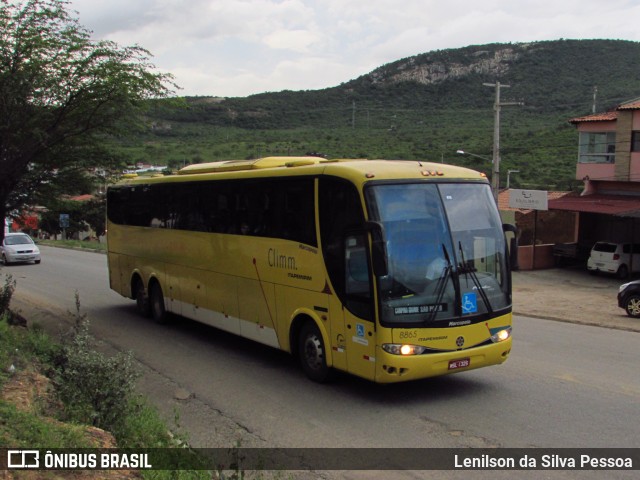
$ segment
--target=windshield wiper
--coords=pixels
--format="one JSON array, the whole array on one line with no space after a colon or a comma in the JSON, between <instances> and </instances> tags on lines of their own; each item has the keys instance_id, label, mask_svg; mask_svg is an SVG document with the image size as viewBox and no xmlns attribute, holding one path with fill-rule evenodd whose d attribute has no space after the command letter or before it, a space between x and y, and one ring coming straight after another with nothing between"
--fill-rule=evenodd
<instances>
[{"instance_id":1,"label":"windshield wiper","mask_svg":"<svg viewBox=\"0 0 640 480\"><path fill-rule=\"evenodd\" d=\"M439 305L440 305L445 292L446 286L448 282L452 270L452 266L448 252L443 242L442 246L445 259L447 264L444 268L436 286L435 293L436 291L436 301L433 310L429 314L428 318L427 323L433 322L438 312Z\"/></svg>"},{"instance_id":2,"label":"windshield wiper","mask_svg":"<svg viewBox=\"0 0 640 480\"><path fill-rule=\"evenodd\" d=\"M477 276L475 267L473 267L467 264L464 254L464 251L461 243L459 240L459 251L462 262L458 267L458 273L463 273L468 283L468 275L470 276L487 309L488 313L493 313L493 309L487 296Z\"/></svg>"}]
</instances>

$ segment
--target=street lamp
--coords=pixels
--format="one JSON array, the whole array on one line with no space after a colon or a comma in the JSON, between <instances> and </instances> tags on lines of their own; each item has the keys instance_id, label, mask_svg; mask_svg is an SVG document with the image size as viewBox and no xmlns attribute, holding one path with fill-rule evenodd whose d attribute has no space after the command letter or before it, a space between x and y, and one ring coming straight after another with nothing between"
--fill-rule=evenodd
<instances>
[{"instance_id":1,"label":"street lamp","mask_svg":"<svg viewBox=\"0 0 640 480\"><path fill-rule=\"evenodd\" d=\"M493 160L489 157L484 156L472 153L462 150L457 150L456 153L462 155L471 156L479 158L486 161L493 162Z\"/></svg>"},{"instance_id":2,"label":"street lamp","mask_svg":"<svg viewBox=\"0 0 640 480\"><path fill-rule=\"evenodd\" d=\"M493 175L492 180L492 189L495 200L498 201L499 188L499 184L496 177L499 173L496 167L492 175ZM472 153L462 150L457 150L456 153L463 155L476 157L489 162L494 163L493 159L488 157Z\"/></svg>"},{"instance_id":3,"label":"street lamp","mask_svg":"<svg viewBox=\"0 0 640 480\"><path fill-rule=\"evenodd\" d=\"M507 172L507 178L506 189L510 189L510 177L511 173L518 173L521 171L517 170L508 169Z\"/></svg>"}]
</instances>

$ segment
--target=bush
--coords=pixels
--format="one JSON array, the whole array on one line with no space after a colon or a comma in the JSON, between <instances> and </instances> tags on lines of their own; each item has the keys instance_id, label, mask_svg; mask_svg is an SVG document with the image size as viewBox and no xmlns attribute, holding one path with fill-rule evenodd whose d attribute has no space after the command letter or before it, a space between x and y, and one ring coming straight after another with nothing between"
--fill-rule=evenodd
<instances>
[{"instance_id":1,"label":"bush","mask_svg":"<svg viewBox=\"0 0 640 480\"><path fill-rule=\"evenodd\" d=\"M88 448L84 427L49 421L49 414L60 420L69 420L78 424L91 424L110 431L115 437L120 448L183 448L187 445L185 435L172 433L156 409L141 396L133 394L134 383L138 377L131 354L122 354L109 358L93 350L94 339L89 333L89 324L85 315L81 315L79 298L76 292L75 326L61 345L51 340L42 329L35 326L20 328L9 324L10 314L9 305L16 283L9 277L0 291L0 387L17 372L29 369L51 374L60 403L55 402L38 404L37 411L24 412L5 400L0 400L0 439L2 443L24 448L37 446L51 448ZM161 480L170 479L213 479L210 471L157 471L144 472L144 478Z\"/></svg>"},{"instance_id":2,"label":"bush","mask_svg":"<svg viewBox=\"0 0 640 480\"><path fill-rule=\"evenodd\" d=\"M140 396L130 399L128 410L128 417L126 422L119 426L120 430L112 432L117 439L119 448L165 448L177 446L185 444L186 440L183 435L171 433L165 422L160 416L156 408L149 404L147 400Z\"/></svg>"},{"instance_id":3,"label":"bush","mask_svg":"<svg viewBox=\"0 0 640 480\"><path fill-rule=\"evenodd\" d=\"M10 316L10 312L9 308L12 296L16 286L16 282L11 275L6 275L5 280L4 286L0 288L0 317L4 317L6 315Z\"/></svg>"},{"instance_id":4,"label":"bush","mask_svg":"<svg viewBox=\"0 0 640 480\"><path fill-rule=\"evenodd\" d=\"M118 354L111 358L94 349L95 341L89 332L89 322L84 314L80 314L79 296L76 292L76 305L75 324L70 337L63 341L62 351L54 381L59 398L65 405L65 412L69 420L95 426L115 433L122 430L133 395L135 383L140 374L135 367L132 352Z\"/></svg>"}]
</instances>

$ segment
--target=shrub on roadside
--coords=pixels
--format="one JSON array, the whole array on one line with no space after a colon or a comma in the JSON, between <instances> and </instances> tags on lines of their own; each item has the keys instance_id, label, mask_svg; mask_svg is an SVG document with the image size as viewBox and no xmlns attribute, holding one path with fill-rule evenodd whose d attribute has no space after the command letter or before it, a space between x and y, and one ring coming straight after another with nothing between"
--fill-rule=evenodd
<instances>
[{"instance_id":1,"label":"shrub on roadside","mask_svg":"<svg viewBox=\"0 0 640 480\"><path fill-rule=\"evenodd\" d=\"M118 441L119 448L167 448L181 445L182 438L171 433L165 422L160 416L156 408L149 404L147 400L140 396L138 396L129 400L128 416L127 421L120 425L120 431L113 432Z\"/></svg>"},{"instance_id":2,"label":"shrub on roadside","mask_svg":"<svg viewBox=\"0 0 640 480\"><path fill-rule=\"evenodd\" d=\"M11 275L6 275L4 285L0 289L0 317L9 316L11 313L9 309L10 304L12 296L16 286L16 282Z\"/></svg>"},{"instance_id":3,"label":"shrub on roadside","mask_svg":"<svg viewBox=\"0 0 640 480\"><path fill-rule=\"evenodd\" d=\"M55 410L39 408L32 412L24 412L8 401L0 400L0 439L16 447L88 448L83 428L76 424L91 424L110 431L116 438L119 448L182 448L186 445L184 435L171 433L158 411L141 396L132 394L138 373L134 367L132 354L122 354L110 358L93 350L95 341L89 333L89 323L85 315L81 315L78 295L76 294L76 323L70 335L60 344L53 341L40 327L19 328L9 323L9 304L16 284L9 276L0 291L0 386L19 371L35 367L53 377L58 397L66 403L55 403ZM213 474L208 471L195 471L144 471L143 478L156 480L211 479ZM72 420L73 425L49 421L50 415L63 420ZM59 406L65 410L60 414Z\"/></svg>"},{"instance_id":4,"label":"shrub on roadside","mask_svg":"<svg viewBox=\"0 0 640 480\"><path fill-rule=\"evenodd\" d=\"M52 365L55 359L60 357L61 346L53 341L39 325L32 325L28 328L14 328L14 326L26 327L26 320L19 314L9 308L16 285L16 281L10 275L6 275L4 284L0 289L0 380L6 375L29 364L35 364L37 369L41 369L44 374L49 375L52 369Z\"/></svg>"},{"instance_id":5,"label":"shrub on roadside","mask_svg":"<svg viewBox=\"0 0 640 480\"><path fill-rule=\"evenodd\" d=\"M116 434L123 429L134 393L135 383L139 376L131 352L118 354L110 358L95 349L95 341L89 332L89 322L84 314L80 314L79 296L76 292L76 303L75 324L69 337L64 339L56 373L53 380L60 399L65 405L65 412L69 420L96 426Z\"/></svg>"}]
</instances>

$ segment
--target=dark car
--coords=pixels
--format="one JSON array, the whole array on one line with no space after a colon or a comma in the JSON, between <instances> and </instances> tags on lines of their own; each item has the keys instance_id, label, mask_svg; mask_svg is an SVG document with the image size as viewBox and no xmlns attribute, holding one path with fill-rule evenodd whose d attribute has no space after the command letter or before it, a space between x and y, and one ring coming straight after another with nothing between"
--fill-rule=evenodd
<instances>
[{"instance_id":1,"label":"dark car","mask_svg":"<svg viewBox=\"0 0 640 480\"><path fill-rule=\"evenodd\" d=\"M618 300L618 306L624 309L629 316L636 318L640 318L640 280L636 280L620 285L617 296Z\"/></svg>"}]
</instances>

